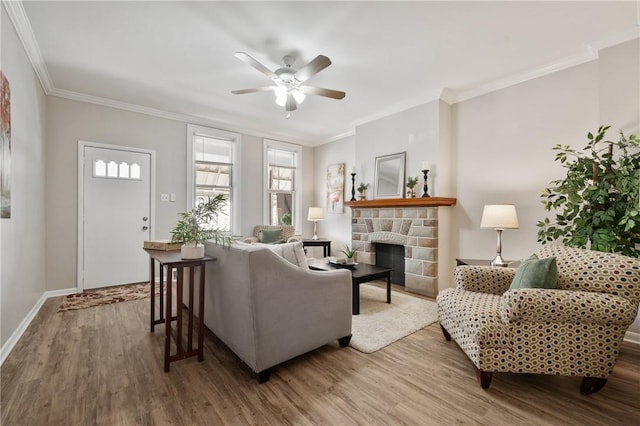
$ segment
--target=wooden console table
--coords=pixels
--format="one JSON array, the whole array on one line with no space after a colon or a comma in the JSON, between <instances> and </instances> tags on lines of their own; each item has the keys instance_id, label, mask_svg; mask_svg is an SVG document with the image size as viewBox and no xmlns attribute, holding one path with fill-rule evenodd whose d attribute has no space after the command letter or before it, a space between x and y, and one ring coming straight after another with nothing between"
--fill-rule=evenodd
<instances>
[{"instance_id":1,"label":"wooden console table","mask_svg":"<svg viewBox=\"0 0 640 426\"><path fill-rule=\"evenodd\" d=\"M208 256L200 259L182 259L180 251L166 251L145 249L150 258L151 308L150 322L151 332L153 332L156 324L165 323L165 340L164 371L169 372L171 362L198 355L198 361L203 361L204 321L204 300L205 264L216 259ZM188 285L189 309L187 331L187 348L183 348L183 315L182 308L184 277L185 267L189 275ZM199 284L198 331L198 347L193 349L194 301L195 267L200 269ZM155 262L159 263L159 278L160 292L159 303L160 307L159 318L156 320L155 307ZM174 268L177 272L176 301L176 316L172 316L172 278ZM171 340L172 334L176 344L176 353L171 356ZM174 334L170 323L176 320L176 329ZM163 314L163 302L166 298L165 311ZM166 266L166 276L164 271Z\"/></svg>"}]
</instances>

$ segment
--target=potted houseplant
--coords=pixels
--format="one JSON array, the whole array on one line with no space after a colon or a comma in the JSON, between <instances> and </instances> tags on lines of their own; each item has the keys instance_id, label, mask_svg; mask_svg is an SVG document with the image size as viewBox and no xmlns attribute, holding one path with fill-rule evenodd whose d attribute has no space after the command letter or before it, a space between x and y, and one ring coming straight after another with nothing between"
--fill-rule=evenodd
<instances>
[{"instance_id":1,"label":"potted houseplant","mask_svg":"<svg viewBox=\"0 0 640 426\"><path fill-rule=\"evenodd\" d=\"M291 215L287 213L286 213L284 214L283 214L280 220L281 224L284 225L291 225L292 221Z\"/></svg>"},{"instance_id":2,"label":"potted houseplant","mask_svg":"<svg viewBox=\"0 0 640 426\"><path fill-rule=\"evenodd\" d=\"M601 126L596 135L589 133L587 146L581 150L572 149L569 145L557 145L553 148L557 153L555 158L568 172L564 179L555 180L542 192L541 199L547 211L556 210L554 219L546 218L538 222L538 241L543 243L560 239L564 245L606 252L615 252L634 257L640 256L640 209L638 200L640 177L640 140L634 134L627 137L621 132L618 141L605 140L605 133L610 126Z\"/></svg>"},{"instance_id":3,"label":"potted houseplant","mask_svg":"<svg viewBox=\"0 0 640 426\"><path fill-rule=\"evenodd\" d=\"M414 188L418 183L419 181L419 177L417 176L414 177L408 176L406 186L409 190L407 194L409 199L410 198L414 198L416 196Z\"/></svg>"},{"instance_id":4,"label":"potted houseplant","mask_svg":"<svg viewBox=\"0 0 640 426\"><path fill-rule=\"evenodd\" d=\"M367 183L360 183L360 184L357 189L359 193L359 196L360 200L365 200L366 198L366 192L369 186L369 184Z\"/></svg>"},{"instance_id":5,"label":"potted houseplant","mask_svg":"<svg viewBox=\"0 0 640 426\"><path fill-rule=\"evenodd\" d=\"M232 237L226 235L220 230L212 226L219 214L224 214L223 210L227 203L226 197L222 194L219 194L214 197L208 197L206 201L200 202L190 211L180 213L181 219L179 219L171 232L172 237L171 242L182 242L181 253L183 259L196 259L204 257L204 242L210 239L214 239L217 243L230 244L232 241Z\"/></svg>"},{"instance_id":6,"label":"potted houseplant","mask_svg":"<svg viewBox=\"0 0 640 426\"><path fill-rule=\"evenodd\" d=\"M345 244L344 249L340 251L345 254L346 258L346 263L348 264L352 264L355 262L354 257L358 249L352 248Z\"/></svg>"}]
</instances>

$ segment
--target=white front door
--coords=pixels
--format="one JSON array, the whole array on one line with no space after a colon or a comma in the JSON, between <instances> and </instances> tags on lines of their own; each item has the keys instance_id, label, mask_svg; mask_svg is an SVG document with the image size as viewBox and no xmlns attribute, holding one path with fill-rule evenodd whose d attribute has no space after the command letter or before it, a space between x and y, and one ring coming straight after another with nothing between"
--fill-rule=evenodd
<instances>
[{"instance_id":1,"label":"white front door","mask_svg":"<svg viewBox=\"0 0 640 426\"><path fill-rule=\"evenodd\" d=\"M148 256L143 250L143 242L151 237L152 151L144 152L124 147L98 146L80 143L82 169L79 220L79 245L78 290L89 289L147 281L149 276Z\"/></svg>"}]
</instances>

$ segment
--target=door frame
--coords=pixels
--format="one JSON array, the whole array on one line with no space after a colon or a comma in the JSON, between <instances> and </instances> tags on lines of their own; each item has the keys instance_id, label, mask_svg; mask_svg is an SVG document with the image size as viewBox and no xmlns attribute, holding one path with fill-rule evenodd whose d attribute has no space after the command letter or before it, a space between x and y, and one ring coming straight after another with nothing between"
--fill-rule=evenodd
<instances>
[{"instance_id":1,"label":"door frame","mask_svg":"<svg viewBox=\"0 0 640 426\"><path fill-rule=\"evenodd\" d=\"M78 140L78 187L77 232L78 236L77 241L77 293L82 293L84 289L84 225L84 151L85 147L90 147L150 154L150 211L149 216L150 238L155 240L155 202L156 180L156 151L152 150L126 146L100 143ZM144 248L140 247L141 251Z\"/></svg>"}]
</instances>

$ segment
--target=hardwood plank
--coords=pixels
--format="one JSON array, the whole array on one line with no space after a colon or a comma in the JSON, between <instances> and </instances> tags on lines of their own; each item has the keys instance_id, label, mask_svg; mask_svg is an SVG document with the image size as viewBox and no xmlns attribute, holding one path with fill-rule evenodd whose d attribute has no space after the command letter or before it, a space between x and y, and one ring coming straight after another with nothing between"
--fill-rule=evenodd
<instances>
[{"instance_id":1,"label":"hardwood plank","mask_svg":"<svg viewBox=\"0 0 640 426\"><path fill-rule=\"evenodd\" d=\"M61 313L56 312L61 298L48 300L2 366L1 425L87 425L144 425L255 424L278 425L435 424L487 424L498 425L531 424L541 425L588 424L592 425L635 424L640 416L640 346L624 344L614 372L603 390L590 396L579 394L580 378L496 373L489 390L482 390L476 381L474 366L454 342L446 342L437 323L427 327L376 353L364 354L350 348L340 349L336 342L277 366L266 384L259 385L254 374L221 342L209 332L205 337L204 362L192 358L172 363L170 374L163 371L163 326L157 326L155 334L148 331L149 306L148 299Z\"/></svg>"}]
</instances>

